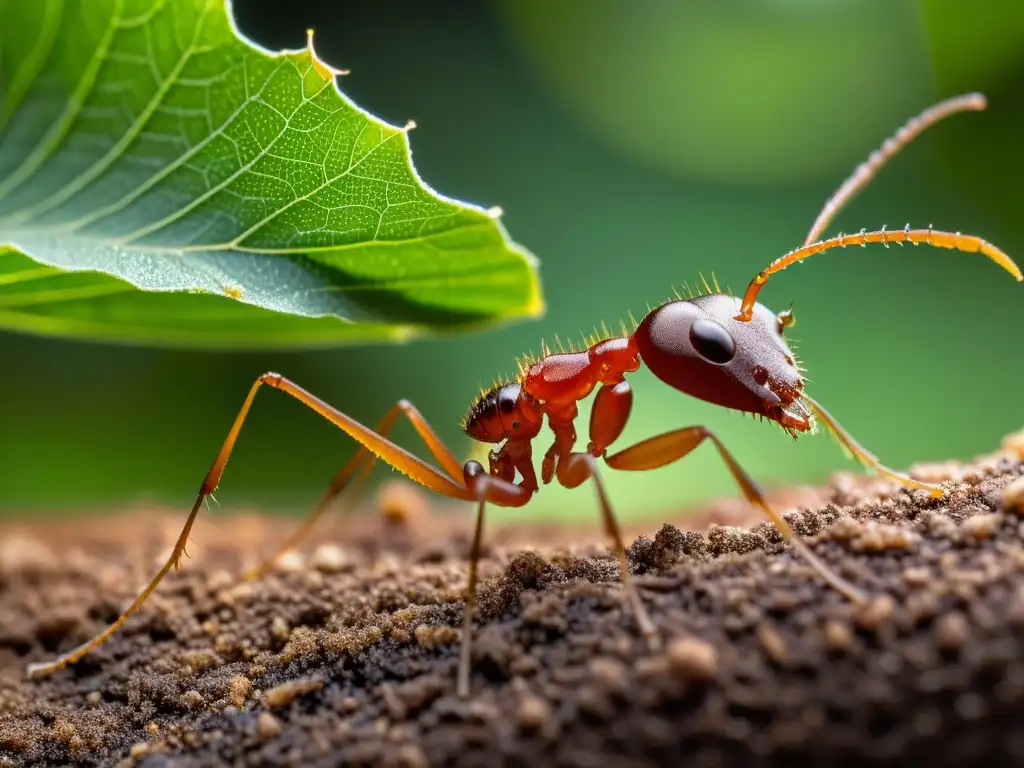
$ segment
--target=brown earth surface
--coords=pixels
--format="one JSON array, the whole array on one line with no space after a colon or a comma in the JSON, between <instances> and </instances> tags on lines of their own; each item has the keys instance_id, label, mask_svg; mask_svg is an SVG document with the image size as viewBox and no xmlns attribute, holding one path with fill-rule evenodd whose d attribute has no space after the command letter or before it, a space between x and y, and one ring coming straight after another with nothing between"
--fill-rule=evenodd
<instances>
[{"instance_id":1,"label":"brown earth surface","mask_svg":"<svg viewBox=\"0 0 1024 768\"><path fill-rule=\"evenodd\" d=\"M825 561L874 597L857 607L824 586L766 522L742 528L758 518L737 500L724 501L678 522L694 530L652 525L631 532L630 567L664 643L663 651L649 651L624 604L617 563L592 530L526 525L493 530L483 566L471 700L454 697L470 520L462 513L438 513L404 486L392 486L379 514L324 523L304 553L286 556L272 575L244 584L235 575L273 547L295 521L250 516L203 517L187 560L112 640L74 666L40 680L26 681L23 668L83 642L117 615L166 555L182 515L155 512L111 519L11 526L0 529L0 765L278 766L701 766L811 764L1024 764L1024 478L1023 433L1008 438L1000 451L971 463L920 466L914 475L944 482L949 493L939 501L868 476L838 474L828 487L775 494L775 502Z\"/></svg>"}]
</instances>

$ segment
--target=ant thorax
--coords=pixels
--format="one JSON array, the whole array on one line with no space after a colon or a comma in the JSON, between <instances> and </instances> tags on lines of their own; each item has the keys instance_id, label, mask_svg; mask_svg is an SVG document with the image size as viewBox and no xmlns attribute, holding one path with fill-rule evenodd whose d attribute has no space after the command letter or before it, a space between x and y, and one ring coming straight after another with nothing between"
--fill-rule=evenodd
<instances>
[{"instance_id":1,"label":"ant thorax","mask_svg":"<svg viewBox=\"0 0 1024 768\"><path fill-rule=\"evenodd\" d=\"M482 442L503 444L490 454L491 473L510 480L517 468L527 484L535 484L532 462L532 441L540 432L545 416L554 435L553 445L546 453L542 467L542 479L545 484L552 479L557 461L573 451L577 437L574 423L578 413L577 403L587 397L599 386L614 386L623 382L624 374L639 369L640 362L633 336L593 338L588 347L579 351L552 353L545 348L545 354L540 359L520 361L520 376L517 382L499 384L481 393L473 403L463 425L465 432L471 437Z\"/></svg>"}]
</instances>

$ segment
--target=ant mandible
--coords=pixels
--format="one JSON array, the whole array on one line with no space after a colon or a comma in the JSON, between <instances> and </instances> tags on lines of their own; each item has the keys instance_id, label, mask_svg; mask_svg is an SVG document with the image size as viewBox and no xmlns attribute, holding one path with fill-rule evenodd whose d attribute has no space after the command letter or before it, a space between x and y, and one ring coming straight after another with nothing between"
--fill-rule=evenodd
<instances>
[{"instance_id":1,"label":"ant mandible","mask_svg":"<svg viewBox=\"0 0 1024 768\"><path fill-rule=\"evenodd\" d=\"M986 108L984 96L971 93L936 104L910 121L860 165L828 201L800 247L774 261L751 281L741 300L716 290L694 298L671 300L649 312L631 334L595 339L582 351L551 353L545 346L541 359L523 362L518 380L501 384L477 396L463 426L470 438L498 446L490 452L489 471L475 460L461 465L410 401L401 400L371 430L279 374L266 372L254 383L202 485L196 501L166 563L119 618L91 640L52 661L28 666L29 676L46 674L76 661L106 640L136 612L171 569L179 566L191 529L204 501L216 489L258 389L264 384L294 397L355 439L362 447L339 472L298 531L272 556L245 577L262 576L278 556L295 545L355 477L357 493L378 457L418 483L448 497L478 503L471 552L457 688L460 697L470 691L471 630L486 502L510 508L525 505L539 488L532 455L532 441L539 436L545 415L555 438L541 461L541 482L555 480L569 489L593 479L604 526L619 559L625 594L640 632L652 648L659 646L658 634L629 576L622 537L598 469L598 460L617 470L650 470L681 460L707 439L714 445L749 502L760 506L794 548L828 584L855 602L865 600L864 593L825 565L768 503L760 489L713 432L703 426L689 426L652 437L609 455L608 448L622 435L634 398L625 377L645 363L659 379L681 392L730 409L756 414L775 422L794 437L811 430L815 416L857 460L907 486L942 496L943 490L881 465L876 457L857 443L821 405L809 396L783 332L793 321L791 310L776 314L755 300L770 275L812 255L848 245L911 243L984 254L1021 281L1021 270L1003 251L975 236L926 229L878 230L816 241L842 207L874 177L882 166L926 128L955 113ZM388 433L401 414L409 420L439 465L438 469L387 439ZM577 404L596 390L586 451L575 451Z\"/></svg>"}]
</instances>

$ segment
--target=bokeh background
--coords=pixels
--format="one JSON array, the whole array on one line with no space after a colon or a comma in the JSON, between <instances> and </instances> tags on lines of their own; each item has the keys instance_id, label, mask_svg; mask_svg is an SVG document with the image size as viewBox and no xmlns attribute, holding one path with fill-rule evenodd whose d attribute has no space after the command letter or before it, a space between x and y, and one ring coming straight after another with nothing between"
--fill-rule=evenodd
<instances>
[{"instance_id":1,"label":"bokeh background","mask_svg":"<svg viewBox=\"0 0 1024 768\"><path fill-rule=\"evenodd\" d=\"M939 98L979 89L991 99L989 112L956 117L919 140L840 216L832 230L929 225L979 234L1024 262L1024 5L1015 0L968 4L953 0L560 0L501 0L447 3L234 0L240 29L267 48L300 47L313 26L320 56L353 72L341 86L358 104L396 125L414 118L413 159L426 182L448 196L503 208L511 236L538 255L548 308L545 318L476 334L399 346L296 353L233 354L141 349L0 334L0 514L10 517L115 511L154 503L188 507L254 376L277 369L361 420L372 422L401 396L414 400L461 455L470 450L457 425L478 387L515 370L513 358L557 333L564 338L645 310L703 272L740 291L756 270L800 242L825 200L853 167L909 117ZM1024 288L982 257L931 249L837 251L780 274L761 295L777 311L794 302L799 350L815 393L856 437L892 466L983 453L1024 422ZM217 497L223 506L286 514L305 511L353 448L344 436L290 400L268 392L257 402ZM853 466L825 434L794 442L779 429L688 399L642 371L633 377L637 405L623 442L686 424L704 423L716 430L753 475L768 485L823 481L831 471ZM703 499L736 493L729 475L709 447L684 462L656 472L609 477L612 498L625 516L666 516ZM502 513L506 521L542 514L593 520L592 493L544 487L530 508ZM416 437L405 426L396 436L413 447Z\"/></svg>"}]
</instances>

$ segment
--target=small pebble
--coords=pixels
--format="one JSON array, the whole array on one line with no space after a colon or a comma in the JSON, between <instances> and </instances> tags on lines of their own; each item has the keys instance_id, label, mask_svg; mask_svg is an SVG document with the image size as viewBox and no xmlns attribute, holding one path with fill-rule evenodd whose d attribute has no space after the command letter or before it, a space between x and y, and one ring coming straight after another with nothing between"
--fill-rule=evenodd
<instances>
[{"instance_id":1,"label":"small pebble","mask_svg":"<svg viewBox=\"0 0 1024 768\"><path fill-rule=\"evenodd\" d=\"M931 580L931 574L927 568L919 567L912 567L904 570L903 575L903 580L908 586L917 587L922 587L927 585Z\"/></svg>"},{"instance_id":2,"label":"small pebble","mask_svg":"<svg viewBox=\"0 0 1024 768\"><path fill-rule=\"evenodd\" d=\"M333 544L321 544L313 553L310 563L312 567L324 573L338 573L354 568L354 563L346 551L340 546Z\"/></svg>"},{"instance_id":3,"label":"small pebble","mask_svg":"<svg viewBox=\"0 0 1024 768\"><path fill-rule=\"evenodd\" d=\"M786 660L787 652L786 645L784 639L775 627L768 624L759 624L756 631L757 636L767 656L775 663L781 663Z\"/></svg>"},{"instance_id":4,"label":"small pebble","mask_svg":"<svg viewBox=\"0 0 1024 768\"><path fill-rule=\"evenodd\" d=\"M150 750L150 744L145 742L140 742L132 745L129 751L130 757L137 759L147 754Z\"/></svg>"},{"instance_id":5,"label":"small pebble","mask_svg":"<svg viewBox=\"0 0 1024 768\"><path fill-rule=\"evenodd\" d=\"M965 520L962 525L963 530L971 537L978 541L982 541L992 537L998 530L1003 520L1003 515L1000 513L989 513L976 515Z\"/></svg>"},{"instance_id":6,"label":"small pebble","mask_svg":"<svg viewBox=\"0 0 1024 768\"><path fill-rule=\"evenodd\" d=\"M264 712L259 715L257 722L257 729L260 738L265 741L276 737L282 732L283 727L279 719L269 712Z\"/></svg>"},{"instance_id":7,"label":"small pebble","mask_svg":"<svg viewBox=\"0 0 1024 768\"><path fill-rule=\"evenodd\" d=\"M936 622L935 628L937 645L942 649L951 651L959 650L965 646L969 638L970 629L967 619L964 614L958 611L954 611L941 616Z\"/></svg>"},{"instance_id":8,"label":"small pebble","mask_svg":"<svg viewBox=\"0 0 1024 768\"><path fill-rule=\"evenodd\" d=\"M378 506L381 516L386 523L396 526L404 526L418 519L425 517L429 510L429 504L426 496L417 485L403 480L395 480L382 484L378 492Z\"/></svg>"},{"instance_id":9,"label":"small pebble","mask_svg":"<svg viewBox=\"0 0 1024 768\"><path fill-rule=\"evenodd\" d=\"M859 606L856 611L856 618L858 625L865 629L878 629L891 617L895 609L895 603L892 597L888 595L880 595L869 602Z\"/></svg>"},{"instance_id":10,"label":"small pebble","mask_svg":"<svg viewBox=\"0 0 1024 768\"><path fill-rule=\"evenodd\" d=\"M231 704L240 710L251 693L254 686L250 679L242 675L236 675L230 679L228 698Z\"/></svg>"},{"instance_id":11,"label":"small pebble","mask_svg":"<svg viewBox=\"0 0 1024 768\"><path fill-rule=\"evenodd\" d=\"M1024 475L1016 479L1005 487L1002 494L1002 506L1005 510L1019 514L1024 515Z\"/></svg>"},{"instance_id":12,"label":"small pebble","mask_svg":"<svg viewBox=\"0 0 1024 768\"><path fill-rule=\"evenodd\" d=\"M281 573L297 573L302 571L305 566L305 559L301 553L294 551L288 551L277 558L273 566L275 570Z\"/></svg>"},{"instance_id":13,"label":"small pebble","mask_svg":"<svg viewBox=\"0 0 1024 768\"><path fill-rule=\"evenodd\" d=\"M829 619L824 626L824 638L827 645L830 649L838 651L850 651L854 645L854 635L849 625L838 620L834 619Z\"/></svg>"},{"instance_id":14,"label":"small pebble","mask_svg":"<svg viewBox=\"0 0 1024 768\"><path fill-rule=\"evenodd\" d=\"M360 700L350 696L343 699L339 705L343 713L350 714L356 711L360 708Z\"/></svg>"},{"instance_id":15,"label":"small pebble","mask_svg":"<svg viewBox=\"0 0 1024 768\"><path fill-rule=\"evenodd\" d=\"M233 586L236 582L236 576L224 569L217 569L211 573L207 580L207 588L214 592Z\"/></svg>"},{"instance_id":16,"label":"small pebble","mask_svg":"<svg viewBox=\"0 0 1024 768\"><path fill-rule=\"evenodd\" d=\"M1023 429L1005 436L1000 445L1002 450L1014 456L1019 460L1024 461L1024 429Z\"/></svg>"},{"instance_id":17,"label":"small pebble","mask_svg":"<svg viewBox=\"0 0 1024 768\"><path fill-rule=\"evenodd\" d=\"M55 569L61 563L50 549L39 539L19 534L12 534L0 539L0 574L9 575L20 573L35 572L40 573Z\"/></svg>"},{"instance_id":18,"label":"small pebble","mask_svg":"<svg viewBox=\"0 0 1024 768\"><path fill-rule=\"evenodd\" d=\"M289 705L296 699L308 693L321 690L325 683L320 680L296 680L284 683L264 691L264 701L270 708L279 708Z\"/></svg>"},{"instance_id":19,"label":"small pebble","mask_svg":"<svg viewBox=\"0 0 1024 768\"><path fill-rule=\"evenodd\" d=\"M623 691L626 687L628 678L625 666L620 662L610 658L599 657L592 660L589 665L591 675L606 688L613 691Z\"/></svg>"},{"instance_id":20,"label":"small pebble","mask_svg":"<svg viewBox=\"0 0 1024 768\"><path fill-rule=\"evenodd\" d=\"M429 764L422 748L417 744L404 744L398 749L397 762L401 768L425 768Z\"/></svg>"},{"instance_id":21,"label":"small pebble","mask_svg":"<svg viewBox=\"0 0 1024 768\"><path fill-rule=\"evenodd\" d=\"M541 727L549 718L551 714L550 707L544 699L532 694L526 694L520 700L517 712L517 721L521 727L532 730Z\"/></svg>"},{"instance_id":22,"label":"small pebble","mask_svg":"<svg viewBox=\"0 0 1024 768\"><path fill-rule=\"evenodd\" d=\"M275 616L271 623L271 634L278 643L285 643L289 638L291 631L287 621L280 616Z\"/></svg>"},{"instance_id":23,"label":"small pebble","mask_svg":"<svg viewBox=\"0 0 1024 768\"><path fill-rule=\"evenodd\" d=\"M712 644L694 636L688 636L675 639L668 644L665 654L670 672L678 679L685 681L692 680L696 681L711 679L716 673L718 662L718 651Z\"/></svg>"}]
</instances>

